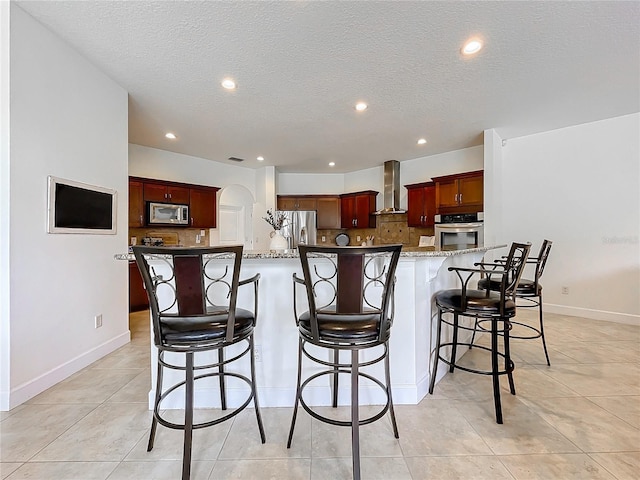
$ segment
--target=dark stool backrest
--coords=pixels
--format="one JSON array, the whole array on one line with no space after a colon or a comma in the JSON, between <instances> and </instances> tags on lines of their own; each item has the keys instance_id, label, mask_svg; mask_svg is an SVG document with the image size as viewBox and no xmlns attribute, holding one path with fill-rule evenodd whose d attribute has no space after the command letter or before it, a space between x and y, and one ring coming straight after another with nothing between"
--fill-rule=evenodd
<instances>
[{"instance_id":1,"label":"dark stool backrest","mask_svg":"<svg viewBox=\"0 0 640 480\"><path fill-rule=\"evenodd\" d=\"M511 300L515 302L517 287L521 278L529 253L531 245L530 243L525 244L513 242L510 248L510 251L505 262L505 273L502 277L500 295L501 293L501 310L504 310L506 300Z\"/></svg>"},{"instance_id":2,"label":"dark stool backrest","mask_svg":"<svg viewBox=\"0 0 640 480\"><path fill-rule=\"evenodd\" d=\"M347 319L349 315L368 313L378 313L380 317L379 336L387 336L393 317L393 290L395 279L395 273L402 245L389 245L366 247L335 247L298 245L306 290L310 317L311 331L315 340L319 339L318 314L340 316ZM368 294L368 289L378 291L375 287L381 288L379 299ZM322 301L321 305L317 306L317 301ZM310 259L316 261L312 266Z\"/></svg>"},{"instance_id":3,"label":"dark stool backrest","mask_svg":"<svg viewBox=\"0 0 640 480\"><path fill-rule=\"evenodd\" d=\"M543 273L550 251L553 242L545 239L542 244L537 260L536 264L535 277L535 283L536 291L541 277Z\"/></svg>"},{"instance_id":4,"label":"dark stool backrest","mask_svg":"<svg viewBox=\"0 0 640 480\"><path fill-rule=\"evenodd\" d=\"M191 318L212 316L212 313L227 315L226 339L230 340L234 334L236 302L243 246L234 246L207 247L199 248L134 246L133 250L148 296L154 332L154 341L156 345L163 345L162 328L163 319L178 319L186 321ZM163 272L169 270L169 275L156 273L149 261L160 262ZM161 305L158 293L162 289L163 300ZM224 293L216 292L216 287L223 287Z\"/></svg>"}]
</instances>

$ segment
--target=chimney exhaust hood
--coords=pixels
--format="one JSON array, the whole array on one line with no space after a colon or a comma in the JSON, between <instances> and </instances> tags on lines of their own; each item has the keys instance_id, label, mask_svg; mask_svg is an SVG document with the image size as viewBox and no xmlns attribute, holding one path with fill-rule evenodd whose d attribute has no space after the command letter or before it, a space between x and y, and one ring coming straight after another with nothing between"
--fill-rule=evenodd
<instances>
[{"instance_id":1,"label":"chimney exhaust hood","mask_svg":"<svg viewBox=\"0 0 640 480\"><path fill-rule=\"evenodd\" d=\"M400 161L395 160L384 161L384 178L383 201L383 209L374 213L378 215L383 214L395 214L406 213L406 211L399 208L400 198Z\"/></svg>"}]
</instances>

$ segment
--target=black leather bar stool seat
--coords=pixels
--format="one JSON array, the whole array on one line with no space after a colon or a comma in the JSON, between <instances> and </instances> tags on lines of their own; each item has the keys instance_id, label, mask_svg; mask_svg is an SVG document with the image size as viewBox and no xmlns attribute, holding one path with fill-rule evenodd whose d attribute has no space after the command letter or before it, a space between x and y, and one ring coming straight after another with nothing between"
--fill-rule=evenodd
<instances>
[{"instance_id":1,"label":"black leather bar stool seat","mask_svg":"<svg viewBox=\"0 0 640 480\"><path fill-rule=\"evenodd\" d=\"M545 338L542 303L542 287L540 280L545 268L552 244L552 242L545 239L542 244L539 253L537 257L529 257L527 260L527 265L535 265L535 271L533 280L524 278L520 279L515 291L516 298L523 300L519 304L520 307L538 307L539 313L539 325L535 326L519 321L511 320L511 324L520 329L512 331L510 335L512 339L534 339L541 338L542 343L547 365L550 366L550 361ZM500 279L498 274L478 280L478 289L487 290L495 292L500 290ZM504 258L495 261L494 264L479 264L486 268L491 268L496 264L504 264ZM477 327L479 330L486 331L482 321L477 321Z\"/></svg>"},{"instance_id":2,"label":"black leather bar stool seat","mask_svg":"<svg viewBox=\"0 0 640 480\"><path fill-rule=\"evenodd\" d=\"M516 315L515 289L521 276L530 247L529 244L513 243L508 256L500 268L494 266L494 269L449 267L449 271L455 271L461 282L463 288L443 290L435 294L435 300L438 311L436 338L429 389L429 393L433 394L439 360L449 365L449 370L452 374L456 368L471 373L492 376L495 412L497 424L503 423L499 381L500 375L508 375L511 394L515 394L515 387L512 374L515 366L510 356L509 333L511 328L510 319ZM459 363L456 355L458 346L471 346L488 351L491 359L491 370L484 370L468 367ZM478 321L485 321L490 324L491 346L473 345L473 339L466 341L460 339L460 331L475 332L475 326L467 326L459 322L459 316L474 318ZM484 290L475 290L467 287L474 274L485 274L489 276L502 273L499 293ZM452 339L448 342L442 342L442 325L449 325L452 329ZM445 358L442 350L446 347L451 349L450 356ZM503 347L501 351L498 339L500 334L503 338ZM452 320L443 315L452 313ZM503 367L499 365L499 359L503 359Z\"/></svg>"},{"instance_id":3,"label":"black leather bar stool seat","mask_svg":"<svg viewBox=\"0 0 640 480\"><path fill-rule=\"evenodd\" d=\"M134 246L133 250L149 299L155 346L158 350L157 373L153 418L147 451L153 448L158 423L168 428L184 430L182 480L189 480L190 474L193 430L213 426L233 418L253 401L261 440L265 444L265 435L259 408L256 387L254 349L254 333L257 315L259 274L241 281L239 277L243 250L243 246L231 246L200 248L183 248ZM228 413L208 421L193 423L195 381L217 376L219 380L221 410ZM163 415L163 402L172 392L184 387L184 423L169 422ZM249 386L249 394L240 405L228 410L225 382L230 379L240 380ZM254 312L236 306L239 286L253 285ZM184 379L167 388L163 388L163 369L177 370L184 373ZM225 369L247 356L250 366L250 377ZM236 345L229 358L225 359L225 349ZM205 363L195 363L196 352L200 361ZM184 354L184 361L180 358L177 354Z\"/></svg>"},{"instance_id":4,"label":"black leather bar stool seat","mask_svg":"<svg viewBox=\"0 0 640 480\"><path fill-rule=\"evenodd\" d=\"M393 317L393 294L396 268L402 245L393 245L365 247L330 247L302 245L298 247L303 273L303 279L294 274L294 313L299 332L298 366L296 396L287 447L291 446L299 404L314 418L329 424L351 427L353 478L360 479L360 458L359 427L376 421L389 412L395 438L399 438L393 406L389 367L389 341ZM338 405L339 374L347 374L350 379L350 420L342 421L320 414L304 400L304 391L316 378L329 377L331 384L331 402L334 408ZM361 378L371 381L381 389L387 400L377 412L366 418L359 418L359 382ZM361 369L378 363L384 362L385 377L384 382ZM304 286L308 310L298 315L296 292L298 286ZM302 380L302 360L304 356L315 363L315 373ZM328 349L333 355L329 360L312 346ZM367 360L360 360L359 352L370 348L372 352ZM349 353L349 360L339 358L341 352Z\"/></svg>"}]
</instances>

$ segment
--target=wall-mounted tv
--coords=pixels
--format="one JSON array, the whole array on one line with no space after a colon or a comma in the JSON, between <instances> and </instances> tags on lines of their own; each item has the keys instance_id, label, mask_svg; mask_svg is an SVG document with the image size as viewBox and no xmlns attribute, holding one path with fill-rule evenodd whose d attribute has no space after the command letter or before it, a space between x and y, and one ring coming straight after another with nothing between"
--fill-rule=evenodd
<instances>
[{"instance_id":1,"label":"wall-mounted tv","mask_svg":"<svg viewBox=\"0 0 640 480\"><path fill-rule=\"evenodd\" d=\"M78 233L101 234L116 234L116 216L117 194L115 190L51 176L48 176L48 233Z\"/></svg>"}]
</instances>

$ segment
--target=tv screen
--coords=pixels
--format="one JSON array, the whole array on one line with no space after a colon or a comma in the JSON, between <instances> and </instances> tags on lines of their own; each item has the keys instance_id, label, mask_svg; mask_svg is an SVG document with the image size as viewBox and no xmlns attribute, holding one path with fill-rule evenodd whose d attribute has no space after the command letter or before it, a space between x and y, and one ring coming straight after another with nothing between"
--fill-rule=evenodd
<instances>
[{"instance_id":1,"label":"tv screen","mask_svg":"<svg viewBox=\"0 0 640 480\"><path fill-rule=\"evenodd\" d=\"M116 234L116 191L105 188L49 176L49 186L48 229L49 233L77 233Z\"/></svg>"}]
</instances>

